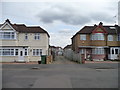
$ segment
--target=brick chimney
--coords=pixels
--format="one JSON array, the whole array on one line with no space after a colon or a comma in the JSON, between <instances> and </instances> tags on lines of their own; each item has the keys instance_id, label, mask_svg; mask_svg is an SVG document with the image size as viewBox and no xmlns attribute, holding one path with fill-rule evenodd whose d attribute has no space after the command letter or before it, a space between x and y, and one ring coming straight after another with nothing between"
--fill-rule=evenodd
<instances>
[{"instance_id":1,"label":"brick chimney","mask_svg":"<svg viewBox=\"0 0 120 90\"><path fill-rule=\"evenodd\" d=\"M101 22L98 24L102 26L104 24Z\"/></svg>"},{"instance_id":2,"label":"brick chimney","mask_svg":"<svg viewBox=\"0 0 120 90\"><path fill-rule=\"evenodd\" d=\"M10 23L9 19L7 19L6 22Z\"/></svg>"}]
</instances>

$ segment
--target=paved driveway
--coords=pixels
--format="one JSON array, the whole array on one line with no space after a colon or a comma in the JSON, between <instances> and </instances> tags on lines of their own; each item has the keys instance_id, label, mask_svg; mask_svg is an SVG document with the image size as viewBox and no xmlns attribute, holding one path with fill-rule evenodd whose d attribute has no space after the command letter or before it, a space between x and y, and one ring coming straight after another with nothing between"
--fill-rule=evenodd
<instances>
[{"instance_id":1,"label":"paved driveway","mask_svg":"<svg viewBox=\"0 0 120 90\"><path fill-rule=\"evenodd\" d=\"M116 63L89 63L85 64L51 64L47 65L31 64L3 64L3 88L117 88L118 86L118 64Z\"/></svg>"}]
</instances>

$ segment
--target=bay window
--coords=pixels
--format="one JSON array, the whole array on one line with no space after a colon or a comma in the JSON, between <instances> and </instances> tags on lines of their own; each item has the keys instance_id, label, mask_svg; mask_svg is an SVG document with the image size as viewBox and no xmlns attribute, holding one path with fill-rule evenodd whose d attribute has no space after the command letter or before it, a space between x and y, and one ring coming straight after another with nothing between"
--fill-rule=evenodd
<instances>
[{"instance_id":1,"label":"bay window","mask_svg":"<svg viewBox=\"0 0 120 90\"><path fill-rule=\"evenodd\" d=\"M102 33L96 33L91 35L91 40L104 40L104 34Z\"/></svg>"},{"instance_id":2,"label":"bay window","mask_svg":"<svg viewBox=\"0 0 120 90\"><path fill-rule=\"evenodd\" d=\"M14 56L14 49L0 49L0 56Z\"/></svg>"},{"instance_id":3,"label":"bay window","mask_svg":"<svg viewBox=\"0 0 120 90\"><path fill-rule=\"evenodd\" d=\"M96 48L92 49L92 54L105 54L105 52L104 48Z\"/></svg>"},{"instance_id":4,"label":"bay window","mask_svg":"<svg viewBox=\"0 0 120 90\"><path fill-rule=\"evenodd\" d=\"M1 31L0 34L0 39L15 39L15 32L11 32Z\"/></svg>"}]
</instances>

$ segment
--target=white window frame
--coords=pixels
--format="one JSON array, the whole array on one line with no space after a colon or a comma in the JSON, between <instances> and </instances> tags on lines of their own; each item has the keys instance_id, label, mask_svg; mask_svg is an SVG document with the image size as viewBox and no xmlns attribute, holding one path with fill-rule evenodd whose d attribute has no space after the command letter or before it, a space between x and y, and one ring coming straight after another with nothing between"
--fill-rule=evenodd
<instances>
[{"instance_id":1,"label":"white window frame","mask_svg":"<svg viewBox=\"0 0 120 90\"><path fill-rule=\"evenodd\" d=\"M86 35L85 34L81 34L80 36L80 40L86 40Z\"/></svg>"},{"instance_id":2,"label":"white window frame","mask_svg":"<svg viewBox=\"0 0 120 90\"><path fill-rule=\"evenodd\" d=\"M24 50L24 56L28 56L28 49L26 47Z\"/></svg>"},{"instance_id":3,"label":"white window frame","mask_svg":"<svg viewBox=\"0 0 120 90\"><path fill-rule=\"evenodd\" d=\"M120 32L117 36L117 41L120 41Z\"/></svg>"},{"instance_id":4,"label":"white window frame","mask_svg":"<svg viewBox=\"0 0 120 90\"><path fill-rule=\"evenodd\" d=\"M85 54L85 49L80 49L80 54Z\"/></svg>"},{"instance_id":5,"label":"white window frame","mask_svg":"<svg viewBox=\"0 0 120 90\"><path fill-rule=\"evenodd\" d=\"M36 40L40 40L40 33L35 33L34 36L35 34L34 39Z\"/></svg>"},{"instance_id":6,"label":"white window frame","mask_svg":"<svg viewBox=\"0 0 120 90\"><path fill-rule=\"evenodd\" d=\"M16 48L15 51L15 56L18 56L19 54L19 49Z\"/></svg>"},{"instance_id":7,"label":"white window frame","mask_svg":"<svg viewBox=\"0 0 120 90\"><path fill-rule=\"evenodd\" d=\"M25 33L25 40L28 40L28 35L29 34Z\"/></svg>"},{"instance_id":8,"label":"white window frame","mask_svg":"<svg viewBox=\"0 0 120 90\"><path fill-rule=\"evenodd\" d=\"M120 55L120 48L115 47L111 47L110 50L110 54L115 55L116 55L116 50L118 50L117 56L119 53Z\"/></svg>"},{"instance_id":9,"label":"white window frame","mask_svg":"<svg viewBox=\"0 0 120 90\"><path fill-rule=\"evenodd\" d=\"M92 54L99 54L100 55L105 54L105 49L100 47L98 48L93 48L92 50Z\"/></svg>"},{"instance_id":10,"label":"white window frame","mask_svg":"<svg viewBox=\"0 0 120 90\"><path fill-rule=\"evenodd\" d=\"M108 41L113 41L113 35L108 35Z\"/></svg>"},{"instance_id":11,"label":"white window frame","mask_svg":"<svg viewBox=\"0 0 120 90\"><path fill-rule=\"evenodd\" d=\"M15 49L11 48L0 48L0 56L15 56ZM5 55L4 53L9 53Z\"/></svg>"},{"instance_id":12,"label":"white window frame","mask_svg":"<svg viewBox=\"0 0 120 90\"><path fill-rule=\"evenodd\" d=\"M42 49L33 49L32 51L32 55L35 56L41 56L42 54Z\"/></svg>"},{"instance_id":13,"label":"white window frame","mask_svg":"<svg viewBox=\"0 0 120 90\"><path fill-rule=\"evenodd\" d=\"M96 34L91 34L91 40L104 40L105 38L104 39L104 34L102 33L94 33Z\"/></svg>"},{"instance_id":14,"label":"white window frame","mask_svg":"<svg viewBox=\"0 0 120 90\"><path fill-rule=\"evenodd\" d=\"M7 40L11 40L16 39L16 32L9 30L10 31L0 30L0 39ZM5 38L5 36L9 35L7 36L9 36L9 38ZM12 35L14 35L14 38L12 38ZM6 34L6 33L10 33L10 34Z\"/></svg>"}]
</instances>

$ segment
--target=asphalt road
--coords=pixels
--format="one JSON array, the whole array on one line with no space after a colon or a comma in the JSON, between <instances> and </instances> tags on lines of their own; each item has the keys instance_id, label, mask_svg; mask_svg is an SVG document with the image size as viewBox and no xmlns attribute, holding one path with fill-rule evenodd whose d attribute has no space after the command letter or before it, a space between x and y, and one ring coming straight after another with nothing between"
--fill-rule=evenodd
<instances>
[{"instance_id":1,"label":"asphalt road","mask_svg":"<svg viewBox=\"0 0 120 90\"><path fill-rule=\"evenodd\" d=\"M33 64L3 64L3 88L118 88L118 63L89 63L85 64L51 64L47 65Z\"/></svg>"}]
</instances>

